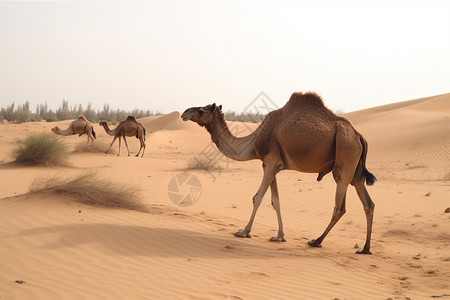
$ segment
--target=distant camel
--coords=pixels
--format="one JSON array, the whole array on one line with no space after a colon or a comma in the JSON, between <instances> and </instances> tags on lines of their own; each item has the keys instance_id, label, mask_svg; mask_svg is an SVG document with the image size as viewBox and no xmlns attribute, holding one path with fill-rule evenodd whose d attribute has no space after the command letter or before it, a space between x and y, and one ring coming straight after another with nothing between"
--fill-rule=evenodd
<instances>
[{"instance_id":1,"label":"distant camel","mask_svg":"<svg viewBox=\"0 0 450 300\"><path fill-rule=\"evenodd\" d=\"M332 228L345 213L346 192L349 184L354 186L363 205L367 221L367 233L364 248L356 254L371 254L370 245L374 206L364 184L372 185L376 180L375 176L366 169L367 143L363 136L355 130L350 121L343 117L338 116L325 107L320 96L314 93L294 93L283 108L270 112L255 131L246 137L235 137L229 130L222 111L222 106L210 105L203 107L193 107L186 110L181 117L184 121L190 120L206 128L210 134L213 141L224 155L232 159L241 161L261 159L264 173L261 185L253 198L253 211L247 225L243 231L234 234L239 237L251 237L250 233L256 213L267 190L270 185L272 196L272 206L276 211L279 229L277 237L273 237L271 241L285 241L280 208L280 203L276 178L276 174L285 169L311 173L319 173L317 180L320 181L327 173L332 172L334 180L337 184L334 209L331 221L321 236L309 242L309 246L320 247L323 240Z\"/></svg>"},{"instance_id":2,"label":"distant camel","mask_svg":"<svg viewBox=\"0 0 450 300\"><path fill-rule=\"evenodd\" d=\"M89 138L93 142L96 137L92 124L86 119L84 115L80 115L76 120L72 122L66 130L62 130L57 126L51 129L55 134L66 136L71 135L79 134L79 136L84 135L82 134L87 134L87 143L89 143Z\"/></svg>"},{"instance_id":3,"label":"distant camel","mask_svg":"<svg viewBox=\"0 0 450 300\"><path fill-rule=\"evenodd\" d=\"M140 147L139 151L136 156L137 158L143 148L142 156L143 158L146 146L145 139L146 131L144 127L141 123L137 122L134 116L128 116L126 120L120 122L116 128L111 130L108 125L106 121L102 121L98 124L103 127L108 135L114 136L113 140L111 144L106 153L110 150L116 139L119 138L119 152L117 156L120 156L121 141L121 137L123 137L126 146L128 151L128 156L130 156L130 153L125 136L134 136L140 140Z\"/></svg>"}]
</instances>

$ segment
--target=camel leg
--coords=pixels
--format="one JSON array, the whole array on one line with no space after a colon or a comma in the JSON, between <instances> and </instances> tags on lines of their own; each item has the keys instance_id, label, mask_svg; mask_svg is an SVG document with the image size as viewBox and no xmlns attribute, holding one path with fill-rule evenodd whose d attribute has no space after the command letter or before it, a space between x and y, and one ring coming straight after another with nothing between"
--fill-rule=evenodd
<instances>
[{"instance_id":1,"label":"camel leg","mask_svg":"<svg viewBox=\"0 0 450 300\"><path fill-rule=\"evenodd\" d=\"M142 158L144 155L144 154L146 147L146 143L144 138L146 137L144 137L142 141L143 147L142 157L141 155Z\"/></svg>"},{"instance_id":2,"label":"camel leg","mask_svg":"<svg viewBox=\"0 0 450 300\"><path fill-rule=\"evenodd\" d=\"M128 146L125 136L123 136L124 141L128 152L128 156L130 156L130 152Z\"/></svg>"},{"instance_id":3,"label":"camel leg","mask_svg":"<svg viewBox=\"0 0 450 300\"><path fill-rule=\"evenodd\" d=\"M144 141L142 141L142 156L141 157L145 156L144 155L145 149L146 149L146 145Z\"/></svg>"},{"instance_id":4,"label":"camel leg","mask_svg":"<svg viewBox=\"0 0 450 300\"><path fill-rule=\"evenodd\" d=\"M144 140L143 142L143 150L141 158L142 157L144 156L144 154L146 148L146 144Z\"/></svg>"},{"instance_id":5,"label":"camel leg","mask_svg":"<svg viewBox=\"0 0 450 300\"><path fill-rule=\"evenodd\" d=\"M264 174L262 182L257 192L253 198L253 210L249 221L243 231L235 233L235 236L245 238L250 238L251 236L250 234L255 217L258 209L266 192L273 180L277 172L276 172L274 167L268 167L263 165L264 170Z\"/></svg>"},{"instance_id":6,"label":"camel leg","mask_svg":"<svg viewBox=\"0 0 450 300\"><path fill-rule=\"evenodd\" d=\"M321 247L321 243L333 227L346 212L346 194L348 186L353 180L357 166L360 160L361 154L363 149L361 143L355 135L352 136L352 132L341 126L337 128L336 137L336 155L335 164L332 169L332 175L337 185L335 197L335 205L332 217L330 222L321 236L307 243L314 247Z\"/></svg>"},{"instance_id":7,"label":"camel leg","mask_svg":"<svg viewBox=\"0 0 450 300\"><path fill-rule=\"evenodd\" d=\"M136 157L138 157L140 153L141 149L143 149L142 155L141 157L145 156L144 155L145 150L146 146L145 142L142 140L144 139L140 139L140 143L141 145L139 151L136 155Z\"/></svg>"},{"instance_id":8,"label":"camel leg","mask_svg":"<svg viewBox=\"0 0 450 300\"><path fill-rule=\"evenodd\" d=\"M88 133L88 144L89 142L89 138L93 143L94 141L94 139L91 131L92 131L92 128L90 132L89 130Z\"/></svg>"},{"instance_id":9,"label":"camel leg","mask_svg":"<svg viewBox=\"0 0 450 300\"><path fill-rule=\"evenodd\" d=\"M363 205L367 221L367 228L366 241L364 247L362 251L357 251L356 254L372 254L370 251L370 246L372 227L373 217L375 204L374 204L369 195L363 181L359 181L356 183L352 182Z\"/></svg>"},{"instance_id":10,"label":"camel leg","mask_svg":"<svg viewBox=\"0 0 450 300\"><path fill-rule=\"evenodd\" d=\"M118 155L116 156L120 156L121 146L121 136L118 136L119 140L119 148Z\"/></svg>"},{"instance_id":11,"label":"camel leg","mask_svg":"<svg viewBox=\"0 0 450 300\"><path fill-rule=\"evenodd\" d=\"M141 145L139 150L137 154L134 156L138 157L141 151L142 147L142 145Z\"/></svg>"},{"instance_id":12,"label":"camel leg","mask_svg":"<svg viewBox=\"0 0 450 300\"><path fill-rule=\"evenodd\" d=\"M114 143L117 138L117 136L114 136L112 143L111 142L110 146L105 153L106 155L108 153Z\"/></svg>"},{"instance_id":13,"label":"camel leg","mask_svg":"<svg viewBox=\"0 0 450 300\"><path fill-rule=\"evenodd\" d=\"M87 145L89 142L90 139L93 143L94 141L93 137L91 133L88 133L87 136Z\"/></svg>"},{"instance_id":14,"label":"camel leg","mask_svg":"<svg viewBox=\"0 0 450 300\"><path fill-rule=\"evenodd\" d=\"M272 205L276 212L278 221L278 226L279 228L277 237L273 237L269 240L271 241L278 242L286 242L286 240L284 237L284 233L281 214L281 208L276 178L275 176L273 180L270 185L272 198L271 197L272 202Z\"/></svg>"},{"instance_id":15,"label":"camel leg","mask_svg":"<svg viewBox=\"0 0 450 300\"><path fill-rule=\"evenodd\" d=\"M345 204L346 206L346 194L348 186L350 182L341 180L337 180L337 185L335 197L335 206L333 212L332 218L329 224L321 236L308 242L309 245L315 247L321 247L321 243L323 240L334 226L345 213L346 211ZM339 168L335 168L333 171L333 176L337 177L336 173L340 173Z\"/></svg>"}]
</instances>

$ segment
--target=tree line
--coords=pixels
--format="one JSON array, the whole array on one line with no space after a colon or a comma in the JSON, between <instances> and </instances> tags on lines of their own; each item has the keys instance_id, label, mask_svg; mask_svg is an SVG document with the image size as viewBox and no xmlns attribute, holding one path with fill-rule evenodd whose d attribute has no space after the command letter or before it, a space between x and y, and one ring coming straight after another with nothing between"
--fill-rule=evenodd
<instances>
[{"instance_id":1,"label":"tree line","mask_svg":"<svg viewBox=\"0 0 450 300\"><path fill-rule=\"evenodd\" d=\"M133 115L137 118L140 118L162 114L158 111L155 112L148 110L133 109L132 111L127 111L119 109L113 110L108 104L104 104L103 110L95 110L90 102L85 108L80 104L77 106L70 106L68 100L63 100L62 103L58 109L54 111L48 107L47 103L37 105L35 112L31 112L29 101L27 101L23 104L16 106L14 102L5 108L0 108L0 120L5 120L18 123L44 121L51 122L71 119L75 119L80 115L84 115L89 120L93 122L104 120L109 122L115 124L125 119L129 115Z\"/></svg>"}]
</instances>

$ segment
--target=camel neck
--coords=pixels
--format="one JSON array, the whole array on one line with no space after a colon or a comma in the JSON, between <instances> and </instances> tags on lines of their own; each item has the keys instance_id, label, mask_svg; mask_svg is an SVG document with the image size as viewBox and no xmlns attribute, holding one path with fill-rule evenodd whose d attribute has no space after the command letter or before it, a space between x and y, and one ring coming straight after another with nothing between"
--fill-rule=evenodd
<instances>
[{"instance_id":1,"label":"camel neck","mask_svg":"<svg viewBox=\"0 0 450 300\"><path fill-rule=\"evenodd\" d=\"M58 130L57 134L65 136L75 134L74 130L73 130L72 126L69 126L67 129L63 130L62 131L59 127Z\"/></svg>"},{"instance_id":2,"label":"camel neck","mask_svg":"<svg viewBox=\"0 0 450 300\"><path fill-rule=\"evenodd\" d=\"M108 135L114 136L116 132L116 130L111 130L108 125L109 124L104 124L103 126L105 130Z\"/></svg>"},{"instance_id":3,"label":"camel neck","mask_svg":"<svg viewBox=\"0 0 450 300\"><path fill-rule=\"evenodd\" d=\"M239 161L243 161L250 160L258 158L255 152L254 147L254 141L256 137L257 130L247 136L243 137L237 137L232 134L225 120L222 112L216 111L214 114L214 121L210 124L205 127L211 135L212 140L223 154L229 158Z\"/></svg>"}]
</instances>

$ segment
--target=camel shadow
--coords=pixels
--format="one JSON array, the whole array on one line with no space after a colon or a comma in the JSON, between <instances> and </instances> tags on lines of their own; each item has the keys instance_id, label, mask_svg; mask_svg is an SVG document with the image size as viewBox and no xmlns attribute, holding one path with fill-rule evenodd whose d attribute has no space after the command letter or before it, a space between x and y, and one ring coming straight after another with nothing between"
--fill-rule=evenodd
<instances>
[{"instance_id":1,"label":"camel shadow","mask_svg":"<svg viewBox=\"0 0 450 300\"><path fill-rule=\"evenodd\" d=\"M201 258L199 257L220 258L229 257L244 258L250 255L254 257L264 257L273 256L276 251L276 256L285 255L273 249L261 248L250 240L246 239L229 238L180 229L133 226L99 223L93 224L71 224L34 228L21 231L17 236L30 236L45 235L47 239L41 239L49 242L41 246L45 250L53 250L63 248L72 248L90 244L100 248L106 253L114 255L127 256L138 256L172 258L179 257Z\"/></svg>"}]
</instances>

